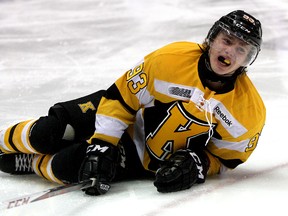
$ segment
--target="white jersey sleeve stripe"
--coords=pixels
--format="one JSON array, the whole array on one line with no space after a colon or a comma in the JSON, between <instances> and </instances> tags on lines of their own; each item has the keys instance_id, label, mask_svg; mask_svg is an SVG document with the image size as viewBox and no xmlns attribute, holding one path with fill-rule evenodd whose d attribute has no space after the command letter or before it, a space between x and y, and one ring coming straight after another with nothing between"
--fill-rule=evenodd
<instances>
[{"instance_id":1,"label":"white jersey sleeve stripe","mask_svg":"<svg viewBox=\"0 0 288 216\"><path fill-rule=\"evenodd\" d=\"M242 141L236 142L231 142L223 140L215 139L217 138L212 137L211 140L217 147L217 148L221 149L225 149L234 150L240 152L246 152L246 150L248 146L250 140L248 139Z\"/></svg>"},{"instance_id":2,"label":"white jersey sleeve stripe","mask_svg":"<svg viewBox=\"0 0 288 216\"><path fill-rule=\"evenodd\" d=\"M96 114L95 128L96 128L95 132L98 133L107 135L113 137L121 138L122 135L124 130L128 127L128 125L122 121L118 119L104 115L98 114ZM110 126L113 125L113 127Z\"/></svg>"}]
</instances>

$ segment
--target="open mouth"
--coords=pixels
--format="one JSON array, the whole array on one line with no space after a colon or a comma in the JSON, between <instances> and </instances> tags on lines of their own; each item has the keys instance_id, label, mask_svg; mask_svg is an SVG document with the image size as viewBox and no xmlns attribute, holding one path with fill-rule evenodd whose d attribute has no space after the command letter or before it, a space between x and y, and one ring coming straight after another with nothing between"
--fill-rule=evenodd
<instances>
[{"instance_id":1,"label":"open mouth","mask_svg":"<svg viewBox=\"0 0 288 216\"><path fill-rule=\"evenodd\" d=\"M225 58L226 57L220 56L219 55L218 59L220 62L227 66L230 66L231 65L231 61L230 60Z\"/></svg>"}]
</instances>

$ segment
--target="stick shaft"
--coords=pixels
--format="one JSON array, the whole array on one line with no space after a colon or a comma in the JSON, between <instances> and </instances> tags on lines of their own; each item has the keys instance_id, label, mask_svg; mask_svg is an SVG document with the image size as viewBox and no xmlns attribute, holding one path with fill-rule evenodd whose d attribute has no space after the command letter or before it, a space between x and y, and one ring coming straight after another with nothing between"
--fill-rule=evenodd
<instances>
[{"instance_id":1,"label":"stick shaft","mask_svg":"<svg viewBox=\"0 0 288 216\"><path fill-rule=\"evenodd\" d=\"M35 202L59 195L68 193L74 191L90 187L93 181L92 180L89 180L78 183L73 183L68 185L60 186L43 191L35 193L28 195L17 197L16 198L7 200L2 202L1 205L0 209L9 209L17 207Z\"/></svg>"}]
</instances>

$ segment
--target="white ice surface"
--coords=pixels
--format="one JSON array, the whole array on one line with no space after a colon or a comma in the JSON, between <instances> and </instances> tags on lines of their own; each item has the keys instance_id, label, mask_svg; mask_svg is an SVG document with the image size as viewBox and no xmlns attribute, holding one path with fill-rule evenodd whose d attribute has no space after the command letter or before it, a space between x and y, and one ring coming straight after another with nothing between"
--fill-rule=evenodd
<instances>
[{"instance_id":1,"label":"white ice surface","mask_svg":"<svg viewBox=\"0 0 288 216\"><path fill-rule=\"evenodd\" d=\"M161 0L29 0L0 0L0 129L19 121L38 117L46 114L49 107L57 102L76 98L109 86L132 65L148 53L168 43L181 40L202 42L212 24L221 16L235 9L243 9L253 14L261 20L263 25L264 39L263 47L258 59L250 68L249 74L263 98L267 108L267 121L257 148L248 161L235 170L222 175L209 178L205 184L193 187L189 190L168 194L159 194L150 180L134 181L114 184L107 195L99 197L89 197L78 191L8 210L0 211L0 215L30 215L95 215L100 216L109 215L150 215L206 215L210 214L223 215L268 215L272 214L287 215L288 183L287 130L286 126L288 105L288 76L286 67L288 56L288 4L286 0ZM58 186L35 176L12 176L0 172L0 201Z\"/></svg>"}]
</instances>

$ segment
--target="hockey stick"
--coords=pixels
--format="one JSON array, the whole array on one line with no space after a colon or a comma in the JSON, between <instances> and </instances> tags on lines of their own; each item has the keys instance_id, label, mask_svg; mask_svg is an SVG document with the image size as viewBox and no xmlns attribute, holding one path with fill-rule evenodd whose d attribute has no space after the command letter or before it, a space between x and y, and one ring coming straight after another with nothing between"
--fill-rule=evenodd
<instances>
[{"instance_id":1,"label":"hockey stick","mask_svg":"<svg viewBox=\"0 0 288 216\"><path fill-rule=\"evenodd\" d=\"M26 195L12 199L7 200L2 202L1 205L0 209L9 209L32 203L38 201L46 199L52 197L70 192L77 190L84 189L88 187L90 187L95 183L95 179L91 179L78 183L74 183L66 185L60 186L43 191L34 193L29 195Z\"/></svg>"}]
</instances>

